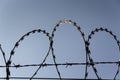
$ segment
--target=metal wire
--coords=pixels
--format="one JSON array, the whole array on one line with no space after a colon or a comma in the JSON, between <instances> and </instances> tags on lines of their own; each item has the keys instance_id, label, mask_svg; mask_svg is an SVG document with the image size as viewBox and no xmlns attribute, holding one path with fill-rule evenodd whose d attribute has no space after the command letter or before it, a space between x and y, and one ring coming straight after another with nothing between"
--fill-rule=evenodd
<instances>
[{"instance_id":1,"label":"metal wire","mask_svg":"<svg viewBox=\"0 0 120 80\"><path fill-rule=\"evenodd\" d=\"M60 71L58 67L59 66L66 66L66 68L69 66L78 66L83 65L85 66L85 70L84 77L83 79L87 79L88 75L88 67L92 67L93 70L97 78L97 79L101 79L101 77L100 77L96 68L95 65L105 65L114 64L118 66L116 73L117 74L115 74L113 79L116 79L117 75L118 76L120 68L120 61L106 62L96 62L92 59L91 52L89 46L90 48L90 40L92 39L93 35L94 35L98 32L106 32L110 34L110 36L112 36L116 42L120 52L120 41L118 40L116 35L111 31L106 28L105 29L101 27L102 28L96 28L95 30L91 31L91 33L89 34L87 39L85 39L85 35L83 31L82 31L80 26L78 26L76 22L71 21L73 20L68 20L67 19L60 21L54 26L51 34L49 33L45 30L39 29L33 30L27 33L20 38L15 44L13 48L10 53L10 56L8 60L6 58L5 53L2 48L0 44L0 48L4 61L5 65L0 65L0 68L6 68L6 77L0 77L0 79L4 79L8 80L13 79L27 79L31 80L38 79L42 79L42 80L46 79L55 80L53 79L66 80L74 80L72 79L81 80L77 78L62 78ZM55 54L54 52L55 48L53 47L54 41L54 37L56 30L57 32L58 26L59 28L61 24L64 24L67 23L71 25L77 29L77 30L80 34L83 40L85 46L86 58L86 62L84 63L57 63ZM25 64L27 65L17 64L18 65L14 64L13 66L11 65L12 61L12 57L14 56L15 52L15 51L19 46L20 44L24 39L32 34L36 34L34 33L41 33L45 35L49 40L49 48L45 57L41 63L39 64ZM10 72L10 68L17 68L32 67L36 67L34 66L38 66L38 67L31 77L14 77L10 76L11 70ZM55 66L56 70L57 73L59 77L57 78L45 78L35 77L38 73L38 72L41 68L42 67L48 67L51 66ZM50 53L50 50L53 58L53 62L54 62L53 64L47 63L45 63L46 60Z\"/></svg>"}]
</instances>

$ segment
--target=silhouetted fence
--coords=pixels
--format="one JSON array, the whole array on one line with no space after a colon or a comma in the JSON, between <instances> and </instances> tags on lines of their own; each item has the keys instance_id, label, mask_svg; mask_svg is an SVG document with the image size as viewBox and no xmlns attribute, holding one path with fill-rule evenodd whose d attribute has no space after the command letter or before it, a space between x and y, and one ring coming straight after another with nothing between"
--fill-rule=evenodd
<instances>
[{"instance_id":1,"label":"silhouetted fence","mask_svg":"<svg viewBox=\"0 0 120 80\"><path fill-rule=\"evenodd\" d=\"M52 33L49 33L45 30L40 29L34 30L31 31L22 36L15 44L12 50L11 51L10 56L8 60L6 58L4 50L3 52L1 45L0 48L5 64L5 66L0 65L0 69L1 67L5 67L6 69L6 77L1 77L0 79L7 79L5 80L14 79L27 79L31 80L36 79L48 79L52 80L56 79L65 80L71 80L76 78L62 78L61 74L59 70L58 66L63 66L80 65L85 65L85 72L83 73L84 75L84 79L87 79L88 75L88 67L90 67L91 66L93 70L95 75L96 75L97 79L102 79L99 75L97 70L95 66L95 65L100 64L116 64L118 66L117 69L116 73L113 78L114 80L118 76L120 67L120 61L112 62L94 62L94 60L93 60L91 55L91 51L89 47L90 45L90 41L94 35L95 34L102 31L107 33L111 35L114 39L115 40L117 45L120 51L120 41L118 40L116 35L111 31L106 28L96 28L95 30L91 31L91 33L89 34L87 39L85 39L85 35L83 31L82 31L80 26L77 25L77 23L70 20L65 20L67 19L60 21L54 26ZM86 62L84 63L57 63L56 61L56 57L55 55L53 46L54 40L53 40L55 32L60 25L66 23L70 24L75 27L76 27L77 31L80 33L82 38L84 42L86 55ZM46 35L49 39L49 43L50 42L48 51L45 57L40 64L36 64L22 65L21 64L17 65L11 66L12 60L13 55L14 57L15 51L16 49L19 45L26 37L32 35L30 34L34 34L36 33L42 33ZM28 67L31 66L38 66L37 70L35 71L31 77L14 77L10 76L11 73L10 68L17 68ZM59 77L60 78L45 78L35 77L40 69L42 69L40 68L45 66L47 67L50 66L55 66L57 73ZM47 58L50 53L50 50L53 58L54 64L49 64L45 63L45 62Z\"/></svg>"}]
</instances>

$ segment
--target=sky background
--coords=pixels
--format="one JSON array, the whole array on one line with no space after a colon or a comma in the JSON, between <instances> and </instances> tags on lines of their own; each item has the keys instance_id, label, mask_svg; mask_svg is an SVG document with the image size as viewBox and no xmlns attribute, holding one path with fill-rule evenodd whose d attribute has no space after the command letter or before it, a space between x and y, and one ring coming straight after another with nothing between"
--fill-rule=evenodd
<instances>
[{"instance_id":1,"label":"sky background","mask_svg":"<svg viewBox=\"0 0 120 80\"><path fill-rule=\"evenodd\" d=\"M68 19L77 22L77 23L85 34L85 38L87 39L87 35L93 30L100 27L107 28L117 35L118 39L120 39L120 1L118 0L0 0L0 43L6 55L7 60L10 56L10 52L17 41L26 33L32 30L37 29L41 29L45 30L50 33L51 33L53 28L59 21L60 20ZM85 53L84 44L81 36L77 30L72 25L66 24L62 24L57 30L55 33L54 41L54 45L53 46L55 50L56 59L58 63L75 62L85 62ZM46 54L49 47L49 41L47 37L42 34L33 34L24 40L17 49L16 48L15 54L12 58L12 65L15 64L32 64L34 63L39 64L44 58ZM118 47L114 39L107 33L106 33L100 32L102 33L98 33L92 38L90 47L91 51L91 55L94 61L117 61L120 59L120 55ZM59 66L59 69L62 77L68 78L84 78L84 76L85 66L68 66L67 68L64 66ZM117 65L113 64L115 65L96 65L96 67L98 71L99 76L102 78L113 78L115 74L117 69ZM28 67L26 68L20 68L16 69L14 68L10 69L11 71L11 76L25 76L29 77L36 71L37 67ZM58 77L55 67L43 67L38 73L35 77ZM88 68L88 74L89 72L88 78L96 78L96 77L91 67ZM0 68L0 77L2 77L6 76L4 68ZM53 63L52 57L50 54L45 63ZM1 53L0 60L0 65L4 65L2 54ZM117 78L119 78L120 80L120 72Z\"/></svg>"}]
</instances>

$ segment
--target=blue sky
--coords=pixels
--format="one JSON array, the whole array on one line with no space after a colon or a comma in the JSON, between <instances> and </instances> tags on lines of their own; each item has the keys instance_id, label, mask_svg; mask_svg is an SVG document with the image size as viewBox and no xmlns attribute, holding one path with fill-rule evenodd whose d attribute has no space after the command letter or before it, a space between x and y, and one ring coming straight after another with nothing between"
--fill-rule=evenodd
<instances>
[{"instance_id":1,"label":"blue sky","mask_svg":"<svg viewBox=\"0 0 120 80\"><path fill-rule=\"evenodd\" d=\"M6 54L6 58L8 59L10 55L10 52L14 45L19 39L23 35L27 32L36 29L42 29L47 31L51 33L53 28L59 21L60 20L69 19L76 22L80 26L82 30L85 34L85 38L87 39L87 35L93 30L100 27L107 28L117 35L118 39L120 39L119 34L120 36L120 1L118 0L48 0L0 0L0 44L2 44L2 47ZM55 33L54 42L55 53L57 62L61 63L64 62L85 62L85 53L84 44L82 39L79 33L72 25L66 24L62 24L57 30ZM12 58L12 65L15 64L24 64L41 63L42 60L46 54L47 51L49 46L49 42L47 37L42 34L34 34L36 35L32 35L24 40L16 50L15 54ZM91 55L94 61L117 61L120 59L120 55L119 50L115 41L108 33L104 33L102 32L96 34L91 41L90 50L91 48ZM61 76L64 77L83 78L84 74L85 66L74 66L66 68L65 66L61 66L59 67L61 74ZM98 70L98 74L103 78L112 78L115 73L117 65L95 65ZM11 76L31 76L33 73L37 68L30 67L30 68L11 69ZM58 77L54 67L50 67L46 68L42 68L36 76L37 77ZM96 78L95 74L94 74L92 68L91 70L91 66L88 70L89 73L88 78ZM0 71L0 77L2 77L6 75L5 73L5 69L1 68ZM46 63L53 63L52 57L50 54L46 61ZM0 60L0 65L4 65L4 62L1 55ZM120 78L120 75L118 75L117 78Z\"/></svg>"}]
</instances>

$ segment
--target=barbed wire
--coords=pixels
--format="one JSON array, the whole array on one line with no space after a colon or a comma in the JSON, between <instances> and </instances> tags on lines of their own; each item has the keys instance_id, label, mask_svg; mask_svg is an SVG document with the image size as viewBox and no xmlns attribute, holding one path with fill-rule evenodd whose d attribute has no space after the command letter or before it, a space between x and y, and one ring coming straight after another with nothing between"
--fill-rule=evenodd
<instances>
[{"instance_id":1,"label":"barbed wire","mask_svg":"<svg viewBox=\"0 0 120 80\"><path fill-rule=\"evenodd\" d=\"M114 39L116 42L118 46L120 52L120 41L118 40L116 35L114 34L112 34L114 33L106 28L104 30L101 26L101 28L96 28L95 30L91 31L91 32L88 36L88 41L87 39L86 43L88 47L87 52L90 54L88 54L90 62L93 63L94 63L92 58L90 56L91 53L89 49L90 41L91 40L93 35L95 35L96 32L106 32L110 34ZM99 78L97 70L94 65L92 65L92 67L95 73L98 78L99 80L100 78L100 76ZM116 73L114 77L115 80L117 75L118 75L119 71L119 69L120 65L118 63L118 68Z\"/></svg>"},{"instance_id":2,"label":"barbed wire","mask_svg":"<svg viewBox=\"0 0 120 80\"><path fill-rule=\"evenodd\" d=\"M107 64L105 65L112 64L116 64L118 66L117 69L116 74L115 74L113 79L116 79L117 75L118 76L120 68L120 61L108 62L110 61L106 62L96 62L92 59L90 47L90 40L92 39L93 35L94 35L98 32L106 32L110 34L114 39L116 42L118 46L120 52L120 42L115 34L114 35L112 31L111 31L106 28L105 29L101 27L102 28L96 28L95 30L91 31L91 33L89 34L87 39L85 39L85 35L83 31L82 31L80 26L78 26L76 22L74 22L71 20L69 20L65 19L60 21L54 26L51 34L45 30L39 29L33 30L27 33L20 38L15 44L13 48L10 53L10 56L8 60L6 58L5 53L2 48L0 44L0 48L4 61L5 65L0 65L0 68L6 68L6 77L0 77L0 79L4 79L8 80L13 79L27 79L31 80L36 79L50 79L55 80L53 79L65 80L69 80L76 79L76 80L79 78L62 78L60 71L58 67L59 66L65 66L67 68L69 66L76 66L85 65L85 67L84 78L82 79L87 79L88 75L88 67L92 67L93 70L97 78L97 79L101 79L95 66L96 65ZM83 41L85 48L86 59L85 63L57 63L56 58L55 51L54 53L55 48L53 47L54 41L54 37L56 30L57 32L58 26L59 28L61 24L65 24L65 23L69 24L76 28L77 30L80 34L83 40ZM41 63L37 64L24 64L26 65L18 64L17 65L15 64L11 65L12 61L12 57L14 56L15 52L15 51L19 46L24 39L32 34L36 34L34 33L41 33L43 34L48 38L49 42L49 48L45 57L42 61ZM34 66L38 66L38 67L31 77L13 77L12 78L11 73L10 69L13 68L17 68L32 67L36 67ZM45 78L35 77L38 73L39 70L43 67L48 67L50 66L55 66L56 70L57 73L59 77L57 78ZM54 64L46 63L45 62L50 53L51 50L51 54L53 59Z\"/></svg>"},{"instance_id":3,"label":"barbed wire","mask_svg":"<svg viewBox=\"0 0 120 80\"><path fill-rule=\"evenodd\" d=\"M91 66L92 65L105 64L103 65L108 64L106 65L111 64L120 64L120 61L116 61L114 62L101 62L87 63L62 63L52 64L48 63L40 64L24 64L26 65L16 64L18 65L14 64L15 65L11 66L8 67L15 68L28 67L39 66L43 67L56 66L54 65L60 66L64 66L62 65L66 66L66 68L69 66L76 66L80 65L78 66L82 65L86 65ZM1 68L7 67L5 66L0 65Z\"/></svg>"}]
</instances>

